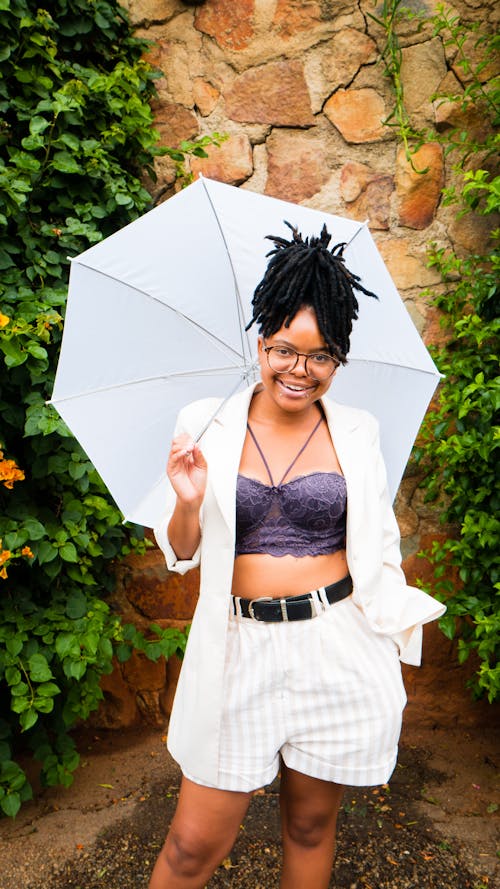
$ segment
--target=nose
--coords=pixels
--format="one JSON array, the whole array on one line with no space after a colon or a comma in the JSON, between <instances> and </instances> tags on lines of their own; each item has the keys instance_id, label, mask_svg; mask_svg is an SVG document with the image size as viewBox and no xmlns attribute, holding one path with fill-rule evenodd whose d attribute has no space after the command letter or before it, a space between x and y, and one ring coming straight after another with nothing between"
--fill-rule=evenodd
<instances>
[{"instance_id":1,"label":"nose","mask_svg":"<svg viewBox=\"0 0 500 889\"><path fill-rule=\"evenodd\" d=\"M307 356L300 353L298 353L298 359L296 364L293 370L293 374L301 376L308 376L308 374L306 366Z\"/></svg>"}]
</instances>

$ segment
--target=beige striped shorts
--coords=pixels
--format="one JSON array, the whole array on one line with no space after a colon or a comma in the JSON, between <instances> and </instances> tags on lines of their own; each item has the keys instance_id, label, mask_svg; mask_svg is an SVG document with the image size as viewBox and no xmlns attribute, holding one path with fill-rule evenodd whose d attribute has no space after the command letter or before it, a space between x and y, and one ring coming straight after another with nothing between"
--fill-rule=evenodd
<instances>
[{"instance_id":1,"label":"beige striped shorts","mask_svg":"<svg viewBox=\"0 0 500 889\"><path fill-rule=\"evenodd\" d=\"M219 777L216 785L210 785L185 772L191 781L220 789L249 792L272 782L279 770L281 756L287 767L313 777L341 784L360 786L377 785L387 782L395 766L403 711L406 701L397 647L389 637L374 633L351 596L328 607L311 620L274 623L260 622L230 614L227 639L219 761Z\"/></svg>"}]
</instances>

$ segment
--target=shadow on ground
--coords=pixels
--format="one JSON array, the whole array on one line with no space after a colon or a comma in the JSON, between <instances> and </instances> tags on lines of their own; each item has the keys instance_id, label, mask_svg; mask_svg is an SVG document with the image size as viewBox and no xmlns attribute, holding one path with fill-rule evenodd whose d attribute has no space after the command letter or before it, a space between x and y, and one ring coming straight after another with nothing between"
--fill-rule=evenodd
<instances>
[{"instance_id":1,"label":"shadow on ground","mask_svg":"<svg viewBox=\"0 0 500 889\"><path fill-rule=\"evenodd\" d=\"M390 787L347 790L340 818L337 859L330 887L337 889L495 889L495 792L498 788L498 768L491 756L491 738L486 748L458 733L451 740L449 733L431 733L416 744L403 745ZM111 736L85 740L90 759L83 758L84 782L71 797L71 791L46 791L46 798L31 804L33 812L26 811L18 823L0 824L0 854L6 867L0 889L140 889L146 886L175 806L179 783L179 771L160 747L160 736L148 732L135 749L134 766L124 741ZM235 846L208 885L208 889L278 889L281 856L279 832L278 782L255 795ZM82 825L86 816L95 822L95 835ZM467 761L471 772L460 769L460 761ZM30 866L22 866L24 849Z\"/></svg>"}]
</instances>

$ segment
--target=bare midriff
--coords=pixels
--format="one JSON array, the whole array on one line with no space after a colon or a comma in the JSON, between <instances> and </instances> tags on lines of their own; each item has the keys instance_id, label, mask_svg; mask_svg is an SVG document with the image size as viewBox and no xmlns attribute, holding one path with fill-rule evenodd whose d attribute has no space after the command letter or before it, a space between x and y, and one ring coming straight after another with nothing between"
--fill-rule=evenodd
<instances>
[{"instance_id":1,"label":"bare midriff","mask_svg":"<svg viewBox=\"0 0 500 889\"><path fill-rule=\"evenodd\" d=\"M277 557L266 554L248 554L238 556L235 560L231 594L250 599L265 597L279 598L298 595L335 582L346 576L348 569L345 550L340 550L333 553L324 555L296 557L291 555Z\"/></svg>"}]
</instances>

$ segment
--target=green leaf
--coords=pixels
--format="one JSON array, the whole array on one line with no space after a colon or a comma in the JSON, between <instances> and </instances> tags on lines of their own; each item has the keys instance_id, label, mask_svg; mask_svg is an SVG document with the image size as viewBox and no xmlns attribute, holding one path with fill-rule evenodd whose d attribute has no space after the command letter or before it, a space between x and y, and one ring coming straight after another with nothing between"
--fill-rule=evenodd
<instances>
[{"instance_id":1,"label":"green leaf","mask_svg":"<svg viewBox=\"0 0 500 889\"><path fill-rule=\"evenodd\" d=\"M81 168L74 157L68 151L59 151L54 153L51 162L52 166L59 171L64 173L73 174L82 172Z\"/></svg>"},{"instance_id":2,"label":"green leaf","mask_svg":"<svg viewBox=\"0 0 500 889\"><path fill-rule=\"evenodd\" d=\"M21 806L21 798L19 793L11 793L1 799L0 800L0 806L4 813L9 817L15 817L17 814Z\"/></svg>"},{"instance_id":3,"label":"green leaf","mask_svg":"<svg viewBox=\"0 0 500 889\"><path fill-rule=\"evenodd\" d=\"M66 605L66 613L68 617L75 620L81 618L86 614L87 608L87 599L84 593L77 591L70 596Z\"/></svg>"},{"instance_id":4,"label":"green leaf","mask_svg":"<svg viewBox=\"0 0 500 889\"><path fill-rule=\"evenodd\" d=\"M6 648L9 654L13 657L17 657L23 649L23 638L18 636L14 636L7 639Z\"/></svg>"},{"instance_id":5,"label":"green leaf","mask_svg":"<svg viewBox=\"0 0 500 889\"><path fill-rule=\"evenodd\" d=\"M32 655L28 660L30 676L33 682L45 682L53 677L53 675L48 663L44 655L38 653Z\"/></svg>"},{"instance_id":6,"label":"green leaf","mask_svg":"<svg viewBox=\"0 0 500 889\"><path fill-rule=\"evenodd\" d=\"M61 690L58 685L52 682L44 682L37 687L37 696L48 697L53 697L58 694L59 694Z\"/></svg>"},{"instance_id":7,"label":"green leaf","mask_svg":"<svg viewBox=\"0 0 500 889\"><path fill-rule=\"evenodd\" d=\"M59 550L59 554L64 561L74 563L78 562L78 556L77 551L73 543L65 543Z\"/></svg>"},{"instance_id":8,"label":"green leaf","mask_svg":"<svg viewBox=\"0 0 500 889\"><path fill-rule=\"evenodd\" d=\"M61 633L56 637L55 648L58 656L61 660L69 655L74 656L79 654L79 644L77 636L71 633Z\"/></svg>"},{"instance_id":9,"label":"green leaf","mask_svg":"<svg viewBox=\"0 0 500 889\"><path fill-rule=\"evenodd\" d=\"M34 136L42 133L50 126L50 122L46 119L39 115L34 115L30 120L29 126L30 134Z\"/></svg>"},{"instance_id":10,"label":"green leaf","mask_svg":"<svg viewBox=\"0 0 500 889\"><path fill-rule=\"evenodd\" d=\"M33 727L33 726L38 720L38 714L35 709L30 709L19 715L19 720L22 730L26 731Z\"/></svg>"},{"instance_id":11,"label":"green leaf","mask_svg":"<svg viewBox=\"0 0 500 889\"><path fill-rule=\"evenodd\" d=\"M37 552L38 560L40 564L45 564L51 561L57 557L58 551L49 541L42 540L38 545Z\"/></svg>"},{"instance_id":12,"label":"green leaf","mask_svg":"<svg viewBox=\"0 0 500 889\"><path fill-rule=\"evenodd\" d=\"M17 685L21 680L21 672L17 667L11 666L6 668L5 673L5 678L9 686L13 686Z\"/></svg>"}]
</instances>

